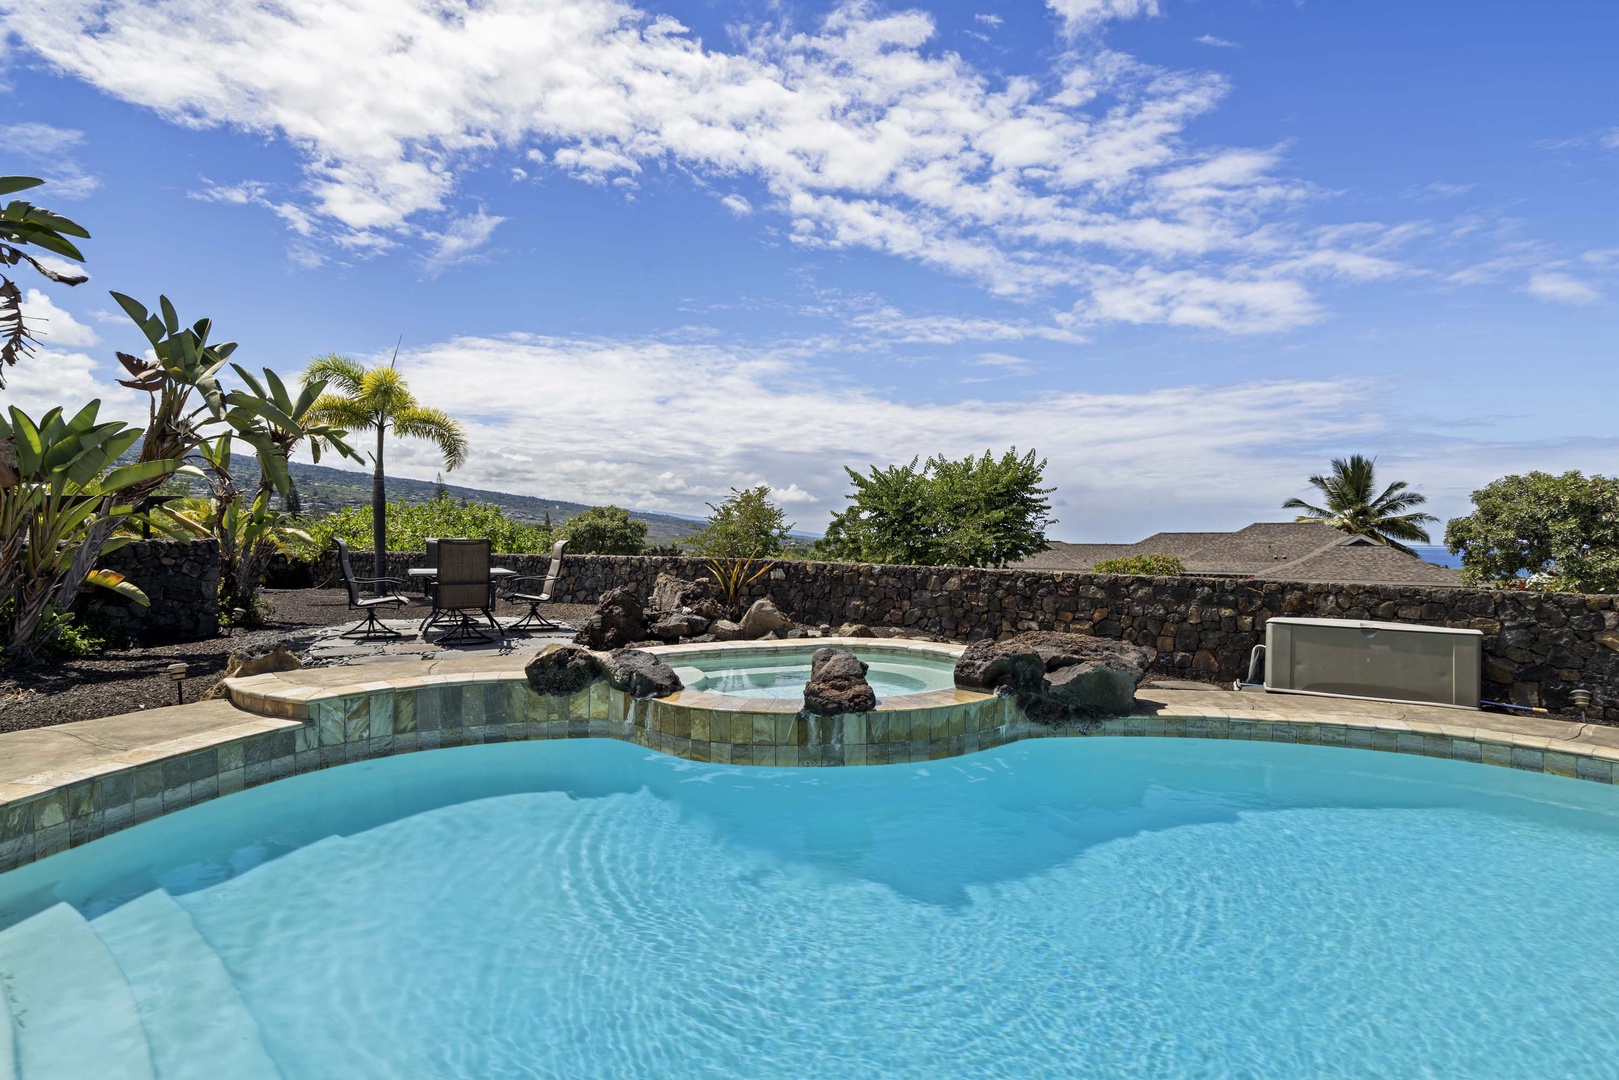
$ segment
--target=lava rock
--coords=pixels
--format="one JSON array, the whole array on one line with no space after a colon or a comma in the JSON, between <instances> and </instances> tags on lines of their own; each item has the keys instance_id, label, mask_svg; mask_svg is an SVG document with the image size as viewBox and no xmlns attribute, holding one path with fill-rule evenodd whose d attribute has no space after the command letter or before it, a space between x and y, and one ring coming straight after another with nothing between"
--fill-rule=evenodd
<instances>
[{"instance_id":1,"label":"lava rock","mask_svg":"<svg viewBox=\"0 0 1619 1080\"><path fill-rule=\"evenodd\" d=\"M638 649L624 648L613 651L606 659L607 673L613 688L630 693L633 698L664 697L683 689L683 684L676 673L663 660L652 654Z\"/></svg>"},{"instance_id":2,"label":"lava rock","mask_svg":"<svg viewBox=\"0 0 1619 1080\"><path fill-rule=\"evenodd\" d=\"M742 627L736 622L724 618L715 620L708 625L708 632L717 641L729 641L739 639L742 635Z\"/></svg>"},{"instance_id":3,"label":"lava rock","mask_svg":"<svg viewBox=\"0 0 1619 1080\"><path fill-rule=\"evenodd\" d=\"M219 681L202 695L203 700L221 699L227 696L225 680L235 678L245 678L261 674L302 669L304 664L291 650L286 642L277 642L267 651L261 654L233 653L229 658Z\"/></svg>"},{"instance_id":4,"label":"lava rock","mask_svg":"<svg viewBox=\"0 0 1619 1080\"><path fill-rule=\"evenodd\" d=\"M616 649L648 638L643 609L633 590L628 587L619 587L603 595L595 612L584 620L580 629L573 643L600 651Z\"/></svg>"},{"instance_id":5,"label":"lava rock","mask_svg":"<svg viewBox=\"0 0 1619 1080\"><path fill-rule=\"evenodd\" d=\"M652 610L660 612L673 612L691 608L695 604L707 598L709 586L707 582L686 580L666 572L657 574L653 587L649 606Z\"/></svg>"},{"instance_id":6,"label":"lava rock","mask_svg":"<svg viewBox=\"0 0 1619 1080\"><path fill-rule=\"evenodd\" d=\"M1136 688L1141 678L1140 674L1100 662L1081 662L1060 669L1048 675L1047 686L1044 696L1075 713L1088 716L1107 715L1126 715L1134 709Z\"/></svg>"},{"instance_id":7,"label":"lava rock","mask_svg":"<svg viewBox=\"0 0 1619 1080\"><path fill-rule=\"evenodd\" d=\"M809 713L827 716L871 711L876 706L876 696L865 677L869 666L849 651L832 648L822 648L813 653L811 676L805 688L804 709Z\"/></svg>"},{"instance_id":8,"label":"lava rock","mask_svg":"<svg viewBox=\"0 0 1619 1080\"><path fill-rule=\"evenodd\" d=\"M1135 692L1153 657L1148 650L1123 642L1055 632L1030 632L995 642L978 642L968 647L956 664L956 682L963 687L1014 693L1023 712L1036 723L1058 724L1109 715L1126 715L1134 709Z\"/></svg>"},{"instance_id":9,"label":"lava rock","mask_svg":"<svg viewBox=\"0 0 1619 1080\"><path fill-rule=\"evenodd\" d=\"M1046 671L1045 659L1031 646L1013 638L1003 641L982 641L971 643L958 659L955 668L955 683L961 687L986 691L1006 690L1019 695L1038 695L1043 691Z\"/></svg>"},{"instance_id":10,"label":"lava rock","mask_svg":"<svg viewBox=\"0 0 1619 1080\"><path fill-rule=\"evenodd\" d=\"M555 643L544 647L525 667L525 674L531 689L540 694L555 696L571 696L605 677L606 673L599 655L577 645Z\"/></svg>"},{"instance_id":11,"label":"lava rock","mask_svg":"<svg viewBox=\"0 0 1619 1080\"><path fill-rule=\"evenodd\" d=\"M664 642L673 642L703 634L708 628L710 620L694 613L671 612L662 615L648 627L648 633Z\"/></svg>"},{"instance_id":12,"label":"lava rock","mask_svg":"<svg viewBox=\"0 0 1619 1080\"><path fill-rule=\"evenodd\" d=\"M875 636L870 626L860 623L846 622L837 629L835 636L843 637L866 638Z\"/></svg>"},{"instance_id":13,"label":"lava rock","mask_svg":"<svg viewBox=\"0 0 1619 1080\"><path fill-rule=\"evenodd\" d=\"M764 638L766 634L774 632L783 637L793 626L792 621L776 607L768 597L754 602L742 618L740 625L742 637L750 640Z\"/></svg>"}]
</instances>

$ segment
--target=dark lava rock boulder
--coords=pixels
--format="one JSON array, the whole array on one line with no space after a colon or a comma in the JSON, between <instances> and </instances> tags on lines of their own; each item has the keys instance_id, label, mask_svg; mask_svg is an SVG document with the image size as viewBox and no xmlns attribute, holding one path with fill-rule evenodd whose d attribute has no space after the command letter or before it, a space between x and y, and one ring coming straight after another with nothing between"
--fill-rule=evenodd
<instances>
[{"instance_id":1,"label":"dark lava rock boulder","mask_svg":"<svg viewBox=\"0 0 1619 1080\"><path fill-rule=\"evenodd\" d=\"M616 649L647 638L644 614L640 603L633 590L627 587L619 587L603 595L595 612L586 618L574 640L575 644L599 651Z\"/></svg>"},{"instance_id":2,"label":"dark lava rock boulder","mask_svg":"<svg viewBox=\"0 0 1619 1080\"><path fill-rule=\"evenodd\" d=\"M774 605L768 597L755 602L744 615L740 624L742 638L750 640L761 639L773 632L782 637L793 627L792 621Z\"/></svg>"},{"instance_id":3,"label":"dark lava rock boulder","mask_svg":"<svg viewBox=\"0 0 1619 1080\"><path fill-rule=\"evenodd\" d=\"M1136 690L1154 655L1148 650L1120 641L1054 632L1030 632L995 642L976 642L963 653L956 666L957 686L1015 693L1019 705L1030 719L1048 725L1132 712Z\"/></svg>"},{"instance_id":4,"label":"dark lava rock boulder","mask_svg":"<svg viewBox=\"0 0 1619 1080\"><path fill-rule=\"evenodd\" d=\"M1062 668L1049 674L1046 696L1075 713L1088 716L1107 715L1125 715L1133 711L1136 689L1142 675L1102 663L1084 662Z\"/></svg>"},{"instance_id":5,"label":"dark lava rock boulder","mask_svg":"<svg viewBox=\"0 0 1619 1080\"><path fill-rule=\"evenodd\" d=\"M655 655L636 649L624 648L613 651L606 659L607 673L613 688L628 692L633 698L664 697L683 689L683 684L673 669Z\"/></svg>"},{"instance_id":6,"label":"dark lava rock boulder","mask_svg":"<svg viewBox=\"0 0 1619 1080\"><path fill-rule=\"evenodd\" d=\"M812 655L811 677L805 687L804 710L815 715L835 715L871 711L876 705L875 693L865 678L868 666L852 653L836 648L821 648Z\"/></svg>"},{"instance_id":7,"label":"dark lava rock boulder","mask_svg":"<svg viewBox=\"0 0 1619 1080\"><path fill-rule=\"evenodd\" d=\"M1002 641L980 641L971 643L958 659L955 668L955 683L961 687L984 691L1006 690L1018 694L1039 694L1044 687L1045 659L1032 647L1013 638Z\"/></svg>"},{"instance_id":8,"label":"dark lava rock boulder","mask_svg":"<svg viewBox=\"0 0 1619 1080\"><path fill-rule=\"evenodd\" d=\"M524 668L531 689L540 694L568 696L577 693L603 678L606 673L600 658L589 650L576 645L557 643L545 646Z\"/></svg>"}]
</instances>

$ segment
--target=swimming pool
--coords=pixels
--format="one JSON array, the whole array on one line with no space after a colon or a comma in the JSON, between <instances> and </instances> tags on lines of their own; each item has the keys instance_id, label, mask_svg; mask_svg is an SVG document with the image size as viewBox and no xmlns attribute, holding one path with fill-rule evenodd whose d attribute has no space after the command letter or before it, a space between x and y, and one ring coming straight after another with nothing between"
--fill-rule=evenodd
<instances>
[{"instance_id":1,"label":"swimming pool","mask_svg":"<svg viewBox=\"0 0 1619 1080\"><path fill-rule=\"evenodd\" d=\"M665 657L688 689L727 696L778 699L801 699L811 670L811 658L817 646L788 649L755 646L751 648L733 648L721 653ZM867 679L880 702L902 696L946 689L954 687L954 658L931 655L913 649L837 646L856 653L868 666Z\"/></svg>"},{"instance_id":2,"label":"swimming pool","mask_svg":"<svg viewBox=\"0 0 1619 1080\"><path fill-rule=\"evenodd\" d=\"M621 1076L1572 1076L1612 1074L1611 1018L1619 1008L1619 941L1601 916L1619 890L1619 793L1608 786L1427 758L1298 745L1194 740L1092 738L1021 743L963 758L861 769L743 769L687 762L607 739L504 744L412 754L304 774L178 812L0 876L0 978L14 1022L0 1021L24 1076Z\"/></svg>"}]
</instances>

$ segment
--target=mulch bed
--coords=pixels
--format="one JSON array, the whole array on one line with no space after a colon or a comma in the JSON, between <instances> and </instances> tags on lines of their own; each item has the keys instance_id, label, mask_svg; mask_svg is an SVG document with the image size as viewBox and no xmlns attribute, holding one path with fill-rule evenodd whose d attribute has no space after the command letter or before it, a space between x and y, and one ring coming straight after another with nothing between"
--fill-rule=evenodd
<instances>
[{"instance_id":1,"label":"mulch bed","mask_svg":"<svg viewBox=\"0 0 1619 1080\"><path fill-rule=\"evenodd\" d=\"M345 591L328 589L265 590L271 609L267 622L253 629L233 628L212 639L177 644L107 651L87 658L55 660L33 669L0 673L0 732L48 726L175 704L175 682L166 674L168 665L177 661L188 663L186 701L194 700L217 681L232 653L261 653L280 640L301 654L321 627L358 622L359 615L349 610ZM575 624L593 610L589 605L546 605L548 617ZM527 612L527 607L501 604L496 614L515 617Z\"/></svg>"}]
</instances>

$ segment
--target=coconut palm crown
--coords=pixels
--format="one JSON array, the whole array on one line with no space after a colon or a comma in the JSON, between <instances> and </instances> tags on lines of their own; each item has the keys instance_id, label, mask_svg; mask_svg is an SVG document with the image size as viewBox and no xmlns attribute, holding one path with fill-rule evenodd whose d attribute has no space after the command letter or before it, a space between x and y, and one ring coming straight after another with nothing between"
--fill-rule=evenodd
<instances>
[{"instance_id":1,"label":"coconut palm crown","mask_svg":"<svg viewBox=\"0 0 1619 1080\"><path fill-rule=\"evenodd\" d=\"M436 444L448 472L465 462L469 445L460 424L442 410L421 405L409 389L394 361L368 368L348 357L332 354L313 360L302 375L305 385L324 379L328 388L309 410L311 420L351 432L374 431L376 438L372 495L374 558L373 576L384 576L386 545L384 446L386 433L391 429L396 436L425 439Z\"/></svg>"},{"instance_id":2,"label":"coconut palm crown","mask_svg":"<svg viewBox=\"0 0 1619 1080\"><path fill-rule=\"evenodd\" d=\"M1333 459L1330 474L1310 476L1309 484L1325 495L1325 506L1316 506L1293 497L1282 504L1283 508L1302 511L1295 521L1319 521L1351 534L1363 535L1408 554L1416 554L1401 541L1428 542L1430 538L1425 526L1438 521L1433 515L1413 510L1426 502L1425 496L1409 490L1406 482L1396 481L1374 497L1376 488L1374 460L1357 454L1345 459Z\"/></svg>"}]
</instances>

